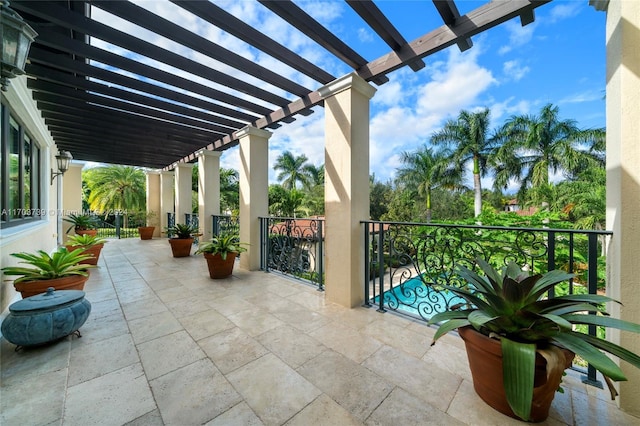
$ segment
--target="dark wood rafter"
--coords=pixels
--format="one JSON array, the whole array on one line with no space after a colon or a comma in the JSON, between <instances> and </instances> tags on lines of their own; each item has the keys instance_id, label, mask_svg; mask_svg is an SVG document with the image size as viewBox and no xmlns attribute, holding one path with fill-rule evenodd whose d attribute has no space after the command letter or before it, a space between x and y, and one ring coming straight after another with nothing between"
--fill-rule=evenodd
<instances>
[{"instance_id":1,"label":"dark wood rafter","mask_svg":"<svg viewBox=\"0 0 640 426\"><path fill-rule=\"evenodd\" d=\"M237 133L246 126L273 129L295 120L295 115L310 115L316 106L324 106L316 87L304 87L312 83L326 85L337 79L320 63L309 61L211 2L195 0L171 0L174 5L202 20L203 25L212 25L230 34L290 69L293 78L277 73L276 69L257 64L230 50L128 1L78 0L52 1L12 0L11 5L39 34L31 50L27 68L28 86L59 149L72 151L75 159L169 169L181 162L192 162L201 149L222 151L237 145ZM372 0L344 0L392 50L387 54L370 62L290 0L258 0L264 8L263 13L276 15L353 69L361 78L379 85L388 81L388 74L404 66L417 70L425 66L423 58L455 44L462 50L472 47L471 37L510 19L519 17L523 26L535 20L534 10L551 0L516 0L490 1L461 17L454 0L431 0L444 24L409 43ZM190 53L180 54L91 19L92 5L124 20L184 46L186 52L197 52L209 59L195 62ZM97 38L108 46L101 49L90 43ZM178 71L170 72L149 60L165 64Z\"/></svg>"},{"instance_id":2,"label":"dark wood rafter","mask_svg":"<svg viewBox=\"0 0 640 426\"><path fill-rule=\"evenodd\" d=\"M433 2L442 19L445 24L449 26L455 26L457 19L461 16L453 0L433 0ZM473 45L470 37L463 40L459 40L456 42L460 51L464 51L470 49Z\"/></svg>"},{"instance_id":3,"label":"dark wood rafter","mask_svg":"<svg viewBox=\"0 0 640 426\"><path fill-rule=\"evenodd\" d=\"M366 60L326 28L289 0L257 0L264 6L279 16L302 32L311 39L351 67L356 71L366 64ZM370 80L379 85L386 83L388 80L387 76L382 75Z\"/></svg>"},{"instance_id":4,"label":"dark wood rafter","mask_svg":"<svg viewBox=\"0 0 640 426\"><path fill-rule=\"evenodd\" d=\"M390 48L397 52L401 52L403 47L408 43L397 29L393 25L373 2L372 0L345 0L349 5L387 44ZM422 59L416 59L406 64L414 71L418 71L426 66Z\"/></svg>"},{"instance_id":5,"label":"dark wood rafter","mask_svg":"<svg viewBox=\"0 0 640 426\"><path fill-rule=\"evenodd\" d=\"M322 84L327 84L336 79L336 77L270 38L213 3L199 0L170 0L175 4L217 27L229 33L296 70Z\"/></svg>"}]
</instances>

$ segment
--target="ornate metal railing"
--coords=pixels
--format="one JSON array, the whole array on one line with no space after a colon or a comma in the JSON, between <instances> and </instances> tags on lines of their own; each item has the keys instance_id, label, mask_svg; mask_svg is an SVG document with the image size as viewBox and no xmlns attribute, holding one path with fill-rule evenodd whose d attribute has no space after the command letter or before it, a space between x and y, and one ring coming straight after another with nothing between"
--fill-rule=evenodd
<instances>
[{"instance_id":1,"label":"ornate metal railing","mask_svg":"<svg viewBox=\"0 0 640 426\"><path fill-rule=\"evenodd\" d=\"M228 233L239 234L239 216L216 215L212 215L212 234L215 236Z\"/></svg>"},{"instance_id":2,"label":"ornate metal railing","mask_svg":"<svg viewBox=\"0 0 640 426\"><path fill-rule=\"evenodd\" d=\"M167 212L167 226L168 228L173 227L176 223L175 217L175 213L173 212Z\"/></svg>"},{"instance_id":3,"label":"ornate metal railing","mask_svg":"<svg viewBox=\"0 0 640 426\"><path fill-rule=\"evenodd\" d=\"M199 218L198 214L189 213L185 213L185 224L190 225L191 225L197 229L199 229ZM194 235L194 243L198 245L199 239L198 235Z\"/></svg>"},{"instance_id":4,"label":"ornate metal railing","mask_svg":"<svg viewBox=\"0 0 640 426\"><path fill-rule=\"evenodd\" d=\"M316 218L306 218L300 219L292 218L260 217L261 269L265 271L275 271L307 281L317 285L319 291L324 289L324 220Z\"/></svg>"},{"instance_id":5,"label":"ornate metal railing","mask_svg":"<svg viewBox=\"0 0 640 426\"><path fill-rule=\"evenodd\" d=\"M476 269L475 259L482 258L497 268L512 261L532 271L543 273L555 269L562 269L576 275L571 281L557 285L549 296L578 293L594 293L605 290L605 262L604 249L607 236L612 235L612 231L601 231L537 228L510 228L506 227L364 221L365 267L365 306L378 306L379 311L391 310L427 321L435 313L447 311L455 304L465 302L441 286L460 286L464 284L455 271L460 266ZM588 381L596 382L594 369L589 366ZM594 336L597 331L595 326L590 326L588 332Z\"/></svg>"},{"instance_id":6,"label":"ornate metal railing","mask_svg":"<svg viewBox=\"0 0 640 426\"><path fill-rule=\"evenodd\" d=\"M138 227L143 225L141 219L133 215L129 215L125 213L117 212L116 213L107 215L99 214L94 215L96 223L98 224L98 236L104 238L135 238L139 237Z\"/></svg>"}]
</instances>

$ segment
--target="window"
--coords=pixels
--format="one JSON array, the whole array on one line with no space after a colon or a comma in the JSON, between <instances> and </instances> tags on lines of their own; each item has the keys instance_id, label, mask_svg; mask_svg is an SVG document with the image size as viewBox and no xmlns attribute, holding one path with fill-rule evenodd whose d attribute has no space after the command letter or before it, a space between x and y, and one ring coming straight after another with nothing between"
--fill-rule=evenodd
<instances>
[{"instance_id":1,"label":"window","mask_svg":"<svg viewBox=\"0 0 640 426\"><path fill-rule=\"evenodd\" d=\"M1 141L0 162L0 227L4 228L39 219L41 215L41 193L42 189L40 163L41 156L40 149L37 144L26 132L24 127L11 115L8 107L3 104L0 110L0 119L2 123L0 137Z\"/></svg>"}]
</instances>

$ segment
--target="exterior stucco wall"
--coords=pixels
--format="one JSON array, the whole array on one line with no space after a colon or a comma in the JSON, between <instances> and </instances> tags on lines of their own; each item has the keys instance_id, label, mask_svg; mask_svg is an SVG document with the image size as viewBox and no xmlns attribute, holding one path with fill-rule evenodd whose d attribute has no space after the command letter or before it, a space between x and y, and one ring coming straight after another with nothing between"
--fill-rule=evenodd
<instances>
[{"instance_id":1,"label":"exterior stucco wall","mask_svg":"<svg viewBox=\"0 0 640 426\"><path fill-rule=\"evenodd\" d=\"M607 86L606 90L607 132L607 229L611 229L614 234L609 244L607 272L607 294L622 302L623 306L615 304L609 307L613 316L636 323L640 323L640 254L640 105L637 98L640 91L640 1L611 1L608 6L606 31L607 49ZM621 366L629 381L619 384L620 394L618 402L622 409L636 415L640 415L640 394L637 390L640 385L640 371L623 362ZM640 335L625 332L609 332L608 336L611 340L636 353L640 353Z\"/></svg>"},{"instance_id":2,"label":"exterior stucco wall","mask_svg":"<svg viewBox=\"0 0 640 426\"><path fill-rule=\"evenodd\" d=\"M2 102L9 106L12 114L25 128L41 149L41 162L42 208L46 213L41 220L0 230L0 267L17 264L17 260L9 255L14 252L27 251L31 252L41 249L47 251L53 251L57 245L57 233L56 224L58 209L56 205L57 193L57 184L50 185L50 174L51 164L55 164L55 156L57 149L32 98L31 91L26 88L26 77L12 78L8 91L2 93ZM8 306L21 297L15 291L12 284L12 278L2 275L0 283L0 315L6 315Z\"/></svg>"}]
</instances>

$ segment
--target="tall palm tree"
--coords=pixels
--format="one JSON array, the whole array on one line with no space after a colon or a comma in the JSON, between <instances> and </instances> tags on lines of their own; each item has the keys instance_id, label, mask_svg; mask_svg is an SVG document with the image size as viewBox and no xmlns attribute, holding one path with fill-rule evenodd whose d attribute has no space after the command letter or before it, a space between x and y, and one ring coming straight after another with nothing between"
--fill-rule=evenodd
<instances>
[{"instance_id":1,"label":"tall palm tree","mask_svg":"<svg viewBox=\"0 0 640 426\"><path fill-rule=\"evenodd\" d=\"M404 166L398 169L396 177L397 181L424 198L426 211L426 219L428 223L431 221L432 211L431 194L433 189L441 187L456 189L460 188L461 175L459 169L450 166L449 160L449 153L445 151L435 151L425 145L413 152L403 152L401 155L401 160Z\"/></svg>"},{"instance_id":2,"label":"tall palm tree","mask_svg":"<svg viewBox=\"0 0 640 426\"><path fill-rule=\"evenodd\" d=\"M140 169L131 166L113 165L89 169L84 172L83 176L90 191L88 202L91 209L101 212L120 210L140 211L146 209L146 180L144 172Z\"/></svg>"},{"instance_id":3,"label":"tall palm tree","mask_svg":"<svg viewBox=\"0 0 640 426\"><path fill-rule=\"evenodd\" d=\"M456 163L461 172L464 173L464 166L471 160L473 167L474 197L474 214L476 218L482 213L482 196L481 177L486 176L489 168L487 167L488 161L496 146L496 138L489 136L490 110L486 107L483 111L473 113L462 109L457 119L452 119L446 122L443 128L431 137L432 143L441 144L452 149L452 161Z\"/></svg>"},{"instance_id":4,"label":"tall palm tree","mask_svg":"<svg viewBox=\"0 0 640 426\"><path fill-rule=\"evenodd\" d=\"M224 168L220 167L220 206L223 211L229 211L233 212L239 210L239 176L238 171L230 168Z\"/></svg>"},{"instance_id":5,"label":"tall palm tree","mask_svg":"<svg viewBox=\"0 0 640 426\"><path fill-rule=\"evenodd\" d=\"M599 162L598 156L589 150L602 138L604 129L581 130L574 119L559 120L559 107L548 104L543 107L538 115L525 115L511 117L504 125L500 132L505 141L494 156L496 175L495 184L497 188L506 188L510 179L516 179L520 181L519 199L523 196L527 188L548 188L550 172L562 172L566 175L574 175L589 165ZM547 199L542 205L549 204Z\"/></svg>"},{"instance_id":6,"label":"tall palm tree","mask_svg":"<svg viewBox=\"0 0 640 426\"><path fill-rule=\"evenodd\" d=\"M282 186L286 189L290 190L296 188L299 181L303 186L307 184L308 178L307 174L305 172L305 163L309 160L305 155L295 156L289 151L286 151L276 158L274 169L282 171L277 176L278 181L282 181Z\"/></svg>"}]
</instances>

